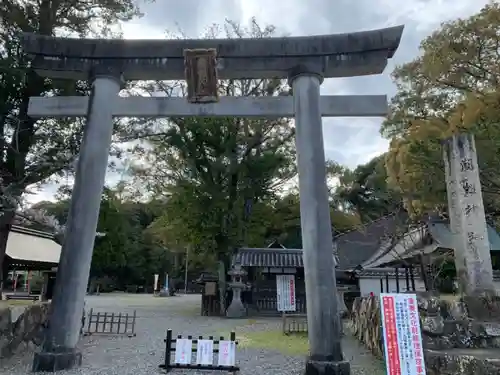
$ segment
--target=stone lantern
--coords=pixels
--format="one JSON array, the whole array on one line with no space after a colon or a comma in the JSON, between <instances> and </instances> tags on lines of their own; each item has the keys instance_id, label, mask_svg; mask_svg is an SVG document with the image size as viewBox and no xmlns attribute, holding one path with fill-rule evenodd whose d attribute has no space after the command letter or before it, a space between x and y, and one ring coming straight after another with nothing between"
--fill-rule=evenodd
<instances>
[{"instance_id":1,"label":"stone lantern","mask_svg":"<svg viewBox=\"0 0 500 375\"><path fill-rule=\"evenodd\" d=\"M247 313L246 309L241 300L241 292L247 289L247 285L243 282L243 278L247 275L247 272L242 268L240 264L235 264L232 269L228 273L228 275L231 276L232 281L228 283L228 287L232 290L233 294L231 303L228 308L225 315L229 318L241 318L246 317Z\"/></svg>"}]
</instances>

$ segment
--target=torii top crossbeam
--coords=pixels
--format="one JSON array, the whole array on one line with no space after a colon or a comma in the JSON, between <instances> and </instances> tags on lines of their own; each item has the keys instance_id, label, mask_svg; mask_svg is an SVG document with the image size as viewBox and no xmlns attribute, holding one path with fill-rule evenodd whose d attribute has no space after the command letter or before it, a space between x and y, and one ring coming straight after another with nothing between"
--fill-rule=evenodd
<instances>
[{"instance_id":1,"label":"torii top crossbeam","mask_svg":"<svg viewBox=\"0 0 500 375\"><path fill-rule=\"evenodd\" d=\"M402 36L403 26L388 28L361 32L327 35L299 37L221 39L151 40L93 39L58 38L33 34L23 34L23 48L26 53L40 58L34 60L33 66L41 75L58 78L87 79L90 69L97 65L115 65L122 73L125 80L184 80L185 69L183 51L187 49L200 49L213 48L217 49L218 79L287 78L291 70L299 65L313 65L321 70L324 78L380 74L398 47Z\"/></svg>"}]
</instances>

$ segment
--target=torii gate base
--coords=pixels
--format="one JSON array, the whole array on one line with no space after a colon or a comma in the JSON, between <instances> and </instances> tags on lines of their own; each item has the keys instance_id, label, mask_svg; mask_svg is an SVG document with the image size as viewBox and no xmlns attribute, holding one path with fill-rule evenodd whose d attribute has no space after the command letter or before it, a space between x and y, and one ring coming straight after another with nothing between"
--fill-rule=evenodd
<instances>
[{"instance_id":1,"label":"torii gate base","mask_svg":"<svg viewBox=\"0 0 500 375\"><path fill-rule=\"evenodd\" d=\"M360 102L355 98L338 98L343 104L342 108L335 104L336 97L320 97L320 85L323 78L381 73L398 46L403 27L396 27L368 32L310 37L222 40L177 40L155 41L90 40L54 38L34 35L24 35L24 48L27 53L37 56L32 66L42 74L52 77L80 79L93 79L91 98L37 98L30 102L30 116L80 116L86 113L87 123L78 163L65 241L63 246L49 326L42 351L34 357L33 371L57 371L80 365L82 356L77 350L81 317L91 261L93 245L112 134L112 121L114 116L168 117L196 115L207 116L243 116L278 117L295 116L297 157L299 176L301 223L305 267L310 354L305 367L305 375L350 375L350 365L343 357L341 346L341 330L337 300L331 224L325 173L325 161L322 130L322 116L385 115L386 102L378 97L364 97L368 107L358 107ZM122 78L129 80L178 80L184 78L184 49L204 49L209 51L212 46L217 46L217 75L221 79L288 78L293 90L293 98L221 98L219 103L191 104L176 98L118 98ZM200 85L203 91L211 79ZM131 105L127 109L124 100Z\"/></svg>"}]
</instances>

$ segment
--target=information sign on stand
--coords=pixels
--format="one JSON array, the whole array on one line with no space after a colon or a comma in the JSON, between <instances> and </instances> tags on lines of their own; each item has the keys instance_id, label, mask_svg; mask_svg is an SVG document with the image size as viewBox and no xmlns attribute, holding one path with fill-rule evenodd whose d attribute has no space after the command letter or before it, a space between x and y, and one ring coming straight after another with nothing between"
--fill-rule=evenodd
<instances>
[{"instance_id":1,"label":"information sign on stand","mask_svg":"<svg viewBox=\"0 0 500 375\"><path fill-rule=\"evenodd\" d=\"M277 310L281 312L285 312L296 311L296 302L295 279L295 275L276 275L277 289Z\"/></svg>"},{"instance_id":2,"label":"information sign on stand","mask_svg":"<svg viewBox=\"0 0 500 375\"><path fill-rule=\"evenodd\" d=\"M234 341L224 340L219 342L218 364L221 366L234 366L235 364L235 356L236 346Z\"/></svg>"},{"instance_id":3,"label":"information sign on stand","mask_svg":"<svg viewBox=\"0 0 500 375\"><path fill-rule=\"evenodd\" d=\"M387 294L383 293L380 295L381 309L381 314L385 352L387 375L425 375L426 373L423 352L417 299L415 294Z\"/></svg>"},{"instance_id":4,"label":"information sign on stand","mask_svg":"<svg viewBox=\"0 0 500 375\"><path fill-rule=\"evenodd\" d=\"M197 358L196 363L200 365L213 365L213 354L214 356L213 348L213 344L214 344L213 340L199 339L197 343Z\"/></svg>"},{"instance_id":5,"label":"information sign on stand","mask_svg":"<svg viewBox=\"0 0 500 375\"><path fill-rule=\"evenodd\" d=\"M192 351L192 340L188 339L177 339L176 344L175 351L175 355L174 362L177 364L187 364L191 363Z\"/></svg>"}]
</instances>

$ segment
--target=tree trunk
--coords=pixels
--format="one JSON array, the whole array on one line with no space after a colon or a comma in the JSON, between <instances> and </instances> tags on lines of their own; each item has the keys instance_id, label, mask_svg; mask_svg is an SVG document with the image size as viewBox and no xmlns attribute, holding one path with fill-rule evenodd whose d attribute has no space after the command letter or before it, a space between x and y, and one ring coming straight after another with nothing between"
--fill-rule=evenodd
<instances>
[{"instance_id":1,"label":"tree trunk","mask_svg":"<svg viewBox=\"0 0 500 375\"><path fill-rule=\"evenodd\" d=\"M4 283L6 280L8 273L9 272L5 270L4 263L7 247L8 238L11 228L13 220L15 216L15 209L11 209L6 211L0 219L0 282L1 280L0 286L3 288Z\"/></svg>"},{"instance_id":2,"label":"tree trunk","mask_svg":"<svg viewBox=\"0 0 500 375\"><path fill-rule=\"evenodd\" d=\"M221 260L219 260L218 265L218 269L219 291L220 313L221 316L225 316L226 308L226 294L227 290L226 281L226 271L225 262Z\"/></svg>"}]
</instances>

